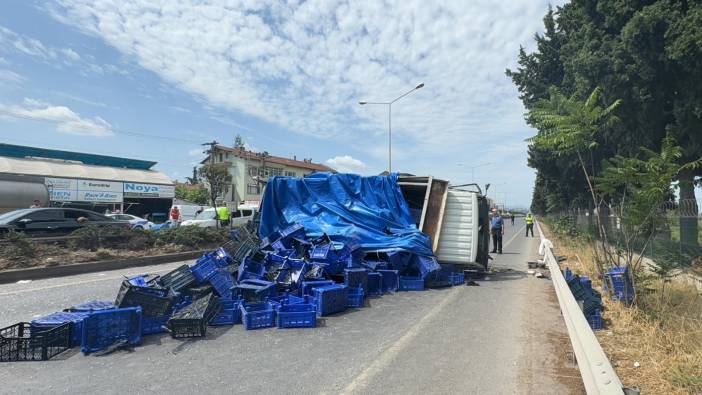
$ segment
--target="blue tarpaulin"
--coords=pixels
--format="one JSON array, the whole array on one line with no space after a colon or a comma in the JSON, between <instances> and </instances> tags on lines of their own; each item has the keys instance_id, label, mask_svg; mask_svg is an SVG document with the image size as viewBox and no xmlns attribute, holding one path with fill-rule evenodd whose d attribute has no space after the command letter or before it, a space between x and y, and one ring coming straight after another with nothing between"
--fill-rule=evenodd
<instances>
[{"instance_id":1,"label":"blue tarpaulin","mask_svg":"<svg viewBox=\"0 0 702 395\"><path fill-rule=\"evenodd\" d=\"M425 256L433 256L429 237L418 230L412 218L397 181L397 175L365 177L353 174L340 174L318 173L303 178L281 177L277 176L270 179L265 189L261 211L260 236L267 237L277 230L283 229L293 224L301 224L309 237L326 234L336 241L358 243L364 251L385 251L402 250Z\"/></svg>"}]
</instances>

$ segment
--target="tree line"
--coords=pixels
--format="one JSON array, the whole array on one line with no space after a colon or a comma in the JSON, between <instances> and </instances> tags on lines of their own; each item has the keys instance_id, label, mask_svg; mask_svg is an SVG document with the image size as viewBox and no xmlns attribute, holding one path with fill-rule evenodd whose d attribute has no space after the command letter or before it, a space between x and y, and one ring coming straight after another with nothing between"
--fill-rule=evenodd
<instances>
[{"instance_id":1,"label":"tree line","mask_svg":"<svg viewBox=\"0 0 702 395\"><path fill-rule=\"evenodd\" d=\"M702 0L574 0L555 9L550 8L544 18L544 33L535 35L536 49L530 53L520 47L517 69L505 71L517 87L524 105L528 124L537 129L537 135L530 139L528 164L537 171L531 210L540 214L554 213L574 208L586 208L599 215L613 205L634 202L626 208L631 216L638 216L637 231L643 229L652 207L643 207L674 199L673 185L677 185L680 200L695 200L694 187L702 182L702 169L699 159L702 154ZM680 242L697 246L699 232L697 218L680 218Z\"/></svg>"}]
</instances>

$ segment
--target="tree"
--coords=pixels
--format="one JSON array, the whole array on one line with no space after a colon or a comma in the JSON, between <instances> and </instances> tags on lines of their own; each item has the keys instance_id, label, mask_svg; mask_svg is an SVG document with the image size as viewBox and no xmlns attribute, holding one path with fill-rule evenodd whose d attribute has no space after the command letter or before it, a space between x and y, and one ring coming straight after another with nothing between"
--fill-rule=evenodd
<instances>
[{"instance_id":1,"label":"tree","mask_svg":"<svg viewBox=\"0 0 702 395\"><path fill-rule=\"evenodd\" d=\"M208 203L209 197L209 193L207 189L200 185L190 185L176 184L175 193L176 198L195 203L204 205Z\"/></svg>"},{"instance_id":2,"label":"tree","mask_svg":"<svg viewBox=\"0 0 702 395\"><path fill-rule=\"evenodd\" d=\"M206 164L199 168L198 173L199 177L205 182L209 195L209 199L211 204L216 210L217 208L216 200L228 190L228 185L231 183L232 177L229 172L228 167L223 163L216 163L214 164Z\"/></svg>"},{"instance_id":3,"label":"tree","mask_svg":"<svg viewBox=\"0 0 702 395\"><path fill-rule=\"evenodd\" d=\"M200 183L197 170L197 167L194 166L192 170L192 177L186 177L186 180L188 184L192 185L196 185Z\"/></svg>"},{"instance_id":4,"label":"tree","mask_svg":"<svg viewBox=\"0 0 702 395\"><path fill-rule=\"evenodd\" d=\"M586 162L585 155L598 146L597 136L612 126L617 120L613 113L616 108L622 103L619 99L608 105L602 105L602 88L596 87L584 102L574 95L568 98L555 88L550 89L550 96L548 100L543 99L536 103L527 115L539 129L538 134L527 140L538 149L551 152L556 155L569 155L576 154L580 167L585 178L595 211L600 238L602 242L605 255L609 254L609 249L606 230L601 219L601 202L592 181L593 174L588 170L589 166Z\"/></svg>"},{"instance_id":5,"label":"tree","mask_svg":"<svg viewBox=\"0 0 702 395\"><path fill-rule=\"evenodd\" d=\"M238 134L237 134L235 138L234 147L235 148L241 149L245 149L245 145L242 137Z\"/></svg>"}]
</instances>

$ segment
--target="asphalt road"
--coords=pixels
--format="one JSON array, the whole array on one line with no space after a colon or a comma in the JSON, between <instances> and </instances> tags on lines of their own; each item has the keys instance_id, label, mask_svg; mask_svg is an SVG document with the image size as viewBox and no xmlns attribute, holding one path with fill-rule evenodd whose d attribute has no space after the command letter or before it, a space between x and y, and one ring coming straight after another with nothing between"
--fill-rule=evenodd
<instances>
[{"instance_id":1,"label":"asphalt road","mask_svg":"<svg viewBox=\"0 0 702 395\"><path fill-rule=\"evenodd\" d=\"M496 271L474 285L416 292L403 292L369 299L369 306L322 319L316 329L269 329L246 331L241 326L209 328L207 339L180 341L163 334L145 337L142 346L102 356L84 356L76 348L45 362L4 363L0 365L1 393L251 393L379 393L400 394L439 393L444 394L583 393L578 371L567 359L569 346L551 281L526 275L526 261L537 256L538 238L524 238L524 222L519 219L514 227L508 225L503 254L491 262ZM35 281L29 283L0 285L0 323L2 327L21 321L25 321L92 299L114 299L123 275L151 272L166 272L182 263Z\"/></svg>"}]
</instances>

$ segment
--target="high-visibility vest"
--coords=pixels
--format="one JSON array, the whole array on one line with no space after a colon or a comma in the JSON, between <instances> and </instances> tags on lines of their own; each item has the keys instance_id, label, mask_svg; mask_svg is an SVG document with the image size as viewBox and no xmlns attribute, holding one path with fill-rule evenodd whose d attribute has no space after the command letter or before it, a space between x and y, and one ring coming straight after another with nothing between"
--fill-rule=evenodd
<instances>
[{"instance_id":1,"label":"high-visibility vest","mask_svg":"<svg viewBox=\"0 0 702 395\"><path fill-rule=\"evenodd\" d=\"M528 214L525 218L527 224L533 224L534 221L533 216L529 215Z\"/></svg>"},{"instance_id":2,"label":"high-visibility vest","mask_svg":"<svg viewBox=\"0 0 702 395\"><path fill-rule=\"evenodd\" d=\"M217 208L218 218L219 220L224 221L228 220L230 215L229 212L228 208L225 206L221 207L219 207Z\"/></svg>"}]
</instances>

